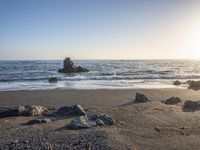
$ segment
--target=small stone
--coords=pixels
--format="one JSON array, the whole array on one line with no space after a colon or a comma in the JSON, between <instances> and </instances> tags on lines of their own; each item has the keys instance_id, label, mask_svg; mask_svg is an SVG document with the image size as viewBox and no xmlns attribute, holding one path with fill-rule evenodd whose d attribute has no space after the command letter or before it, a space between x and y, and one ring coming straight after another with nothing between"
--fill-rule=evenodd
<instances>
[{"instance_id":1,"label":"small stone","mask_svg":"<svg viewBox=\"0 0 200 150\"><path fill-rule=\"evenodd\" d=\"M151 100L145 95L138 92L136 94L134 103L142 103L151 102Z\"/></svg>"},{"instance_id":2,"label":"small stone","mask_svg":"<svg viewBox=\"0 0 200 150\"><path fill-rule=\"evenodd\" d=\"M172 97L168 99L167 99L164 101L161 102L167 105L172 105L182 102L182 100L178 97Z\"/></svg>"},{"instance_id":3,"label":"small stone","mask_svg":"<svg viewBox=\"0 0 200 150\"><path fill-rule=\"evenodd\" d=\"M156 130L154 131L161 132L161 130L157 127L153 128Z\"/></svg>"},{"instance_id":4,"label":"small stone","mask_svg":"<svg viewBox=\"0 0 200 150\"><path fill-rule=\"evenodd\" d=\"M174 83L172 84L177 86L182 84L182 82L181 82L177 80L178 81L172 82Z\"/></svg>"},{"instance_id":5,"label":"small stone","mask_svg":"<svg viewBox=\"0 0 200 150\"><path fill-rule=\"evenodd\" d=\"M189 85L188 89L199 90L200 90L200 81L191 81Z\"/></svg>"},{"instance_id":6,"label":"small stone","mask_svg":"<svg viewBox=\"0 0 200 150\"><path fill-rule=\"evenodd\" d=\"M56 83L58 81L56 77L53 77L49 79L49 83Z\"/></svg>"}]
</instances>

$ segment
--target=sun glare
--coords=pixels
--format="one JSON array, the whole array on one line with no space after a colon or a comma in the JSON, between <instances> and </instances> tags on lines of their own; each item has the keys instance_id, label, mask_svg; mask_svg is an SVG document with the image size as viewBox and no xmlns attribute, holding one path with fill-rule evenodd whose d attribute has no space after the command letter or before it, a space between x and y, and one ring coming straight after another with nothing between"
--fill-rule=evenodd
<instances>
[{"instance_id":1,"label":"sun glare","mask_svg":"<svg viewBox=\"0 0 200 150\"><path fill-rule=\"evenodd\" d=\"M191 31L190 29L186 37L186 42L184 43L185 47L184 55L188 58L191 59L200 59L200 20L199 22L193 25L191 29Z\"/></svg>"}]
</instances>

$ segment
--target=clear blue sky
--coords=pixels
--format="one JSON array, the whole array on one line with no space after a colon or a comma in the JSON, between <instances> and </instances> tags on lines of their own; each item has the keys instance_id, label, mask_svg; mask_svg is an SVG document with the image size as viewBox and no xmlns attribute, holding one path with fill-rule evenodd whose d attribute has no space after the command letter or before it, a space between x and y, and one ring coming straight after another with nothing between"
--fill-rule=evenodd
<instances>
[{"instance_id":1,"label":"clear blue sky","mask_svg":"<svg viewBox=\"0 0 200 150\"><path fill-rule=\"evenodd\" d=\"M193 52L200 50L198 44L192 42L200 36L195 33L199 33L200 29L198 20L200 20L200 2L193 0L130 0L0 0L0 59L60 59L69 56L75 59L133 59L176 58L187 58L189 49L193 48ZM185 41L191 41L186 44ZM186 38L190 35L190 39ZM191 47L192 44L196 46Z\"/></svg>"}]
</instances>

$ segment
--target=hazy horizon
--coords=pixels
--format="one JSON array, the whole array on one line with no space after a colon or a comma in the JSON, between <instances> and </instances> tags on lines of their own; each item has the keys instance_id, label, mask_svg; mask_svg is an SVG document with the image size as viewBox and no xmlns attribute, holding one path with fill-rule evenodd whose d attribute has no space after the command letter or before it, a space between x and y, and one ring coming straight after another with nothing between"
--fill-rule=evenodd
<instances>
[{"instance_id":1,"label":"hazy horizon","mask_svg":"<svg viewBox=\"0 0 200 150\"><path fill-rule=\"evenodd\" d=\"M189 1L185 0L170 0L166 1L154 0L135 1L133 0L122 0L110 1L104 0L100 1L88 0L83 1L79 0L75 1L56 0L20 0L16 1L12 0L1 0L0 3L0 60L60 60L67 57L77 60L85 59L90 60L103 60L107 59L128 60L177 59L200 59L200 1L194 0Z\"/></svg>"}]
</instances>

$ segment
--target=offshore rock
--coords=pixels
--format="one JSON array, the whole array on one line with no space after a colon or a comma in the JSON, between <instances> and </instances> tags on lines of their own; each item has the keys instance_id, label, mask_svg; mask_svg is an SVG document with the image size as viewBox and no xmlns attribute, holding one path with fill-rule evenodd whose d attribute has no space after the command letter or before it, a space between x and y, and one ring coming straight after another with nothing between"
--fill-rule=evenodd
<instances>
[{"instance_id":1,"label":"offshore rock","mask_svg":"<svg viewBox=\"0 0 200 150\"><path fill-rule=\"evenodd\" d=\"M58 72L61 73L74 73L85 72L89 72L89 70L80 66L75 66L73 61L69 58L65 58L65 60L63 62L63 69L59 69Z\"/></svg>"}]
</instances>

